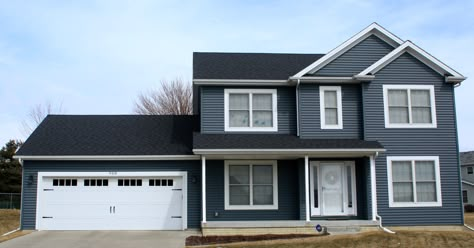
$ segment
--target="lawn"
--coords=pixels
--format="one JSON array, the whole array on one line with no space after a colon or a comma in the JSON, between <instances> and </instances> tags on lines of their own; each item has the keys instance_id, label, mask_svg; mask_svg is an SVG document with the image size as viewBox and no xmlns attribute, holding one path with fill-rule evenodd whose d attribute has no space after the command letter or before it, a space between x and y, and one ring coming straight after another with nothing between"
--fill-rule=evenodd
<instances>
[{"instance_id":1,"label":"lawn","mask_svg":"<svg viewBox=\"0 0 474 248\"><path fill-rule=\"evenodd\" d=\"M20 214L20 210L14 210L0 209L0 243L1 242L29 233L28 231L24 231L16 232L7 236L1 236L3 234L16 229L19 227Z\"/></svg>"}]
</instances>

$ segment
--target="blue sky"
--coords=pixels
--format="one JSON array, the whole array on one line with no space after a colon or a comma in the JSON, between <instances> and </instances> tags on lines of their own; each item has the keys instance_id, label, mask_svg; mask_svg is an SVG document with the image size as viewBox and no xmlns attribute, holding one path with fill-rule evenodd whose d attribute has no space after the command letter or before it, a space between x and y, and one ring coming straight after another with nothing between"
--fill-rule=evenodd
<instances>
[{"instance_id":1,"label":"blue sky","mask_svg":"<svg viewBox=\"0 0 474 248\"><path fill-rule=\"evenodd\" d=\"M192 51L311 53L326 53L373 22L377 22L404 40L410 40L469 78L456 91L456 98L460 145L461 151L474 150L474 118L472 114L474 85L474 48L474 1L312 1L141 1L137 0L129 1L14 1L0 0L0 119L0 145L13 138L25 140L21 130L21 123L34 105L49 101L56 105L61 105L67 114L131 114L137 94L156 86L160 80L178 77L190 80L192 75Z\"/></svg>"}]
</instances>

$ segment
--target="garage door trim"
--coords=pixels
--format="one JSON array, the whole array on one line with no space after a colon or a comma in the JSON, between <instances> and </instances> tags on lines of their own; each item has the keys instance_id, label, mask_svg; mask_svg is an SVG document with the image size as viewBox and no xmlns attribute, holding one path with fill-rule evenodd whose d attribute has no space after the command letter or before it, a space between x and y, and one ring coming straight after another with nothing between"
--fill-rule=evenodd
<instances>
[{"instance_id":1,"label":"garage door trim","mask_svg":"<svg viewBox=\"0 0 474 248\"><path fill-rule=\"evenodd\" d=\"M187 228L187 172L183 171L167 171L155 172L157 171L149 172L128 172L110 171L105 172L38 172L37 190L36 213L36 230L42 230L41 225L40 217L42 211L40 202L44 191L43 184L43 178L46 177L107 177L111 178L120 177L182 177L182 194L183 198L182 205L182 230L188 229Z\"/></svg>"}]
</instances>

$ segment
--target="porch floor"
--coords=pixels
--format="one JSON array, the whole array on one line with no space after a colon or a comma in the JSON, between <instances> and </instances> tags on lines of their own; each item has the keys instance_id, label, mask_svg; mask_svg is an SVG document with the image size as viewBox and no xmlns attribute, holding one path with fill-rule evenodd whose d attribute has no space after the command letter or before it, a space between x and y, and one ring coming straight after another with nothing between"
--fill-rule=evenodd
<instances>
[{"instance_id":1,"label":"porch floor","mask_svg":"<svg viewBox=\"0 0 474 248\"><path fill-rule=\"evenodd\" d=\"M207 228L269 228L292 227L304 227L320 225L324 227L373 227L378 226L378 222L370 220L313 220L309 222L304 221L300 220L283 220L281 221L211 221L206 223L202 223L202 227Z\"/></svg>"}]
</instances>

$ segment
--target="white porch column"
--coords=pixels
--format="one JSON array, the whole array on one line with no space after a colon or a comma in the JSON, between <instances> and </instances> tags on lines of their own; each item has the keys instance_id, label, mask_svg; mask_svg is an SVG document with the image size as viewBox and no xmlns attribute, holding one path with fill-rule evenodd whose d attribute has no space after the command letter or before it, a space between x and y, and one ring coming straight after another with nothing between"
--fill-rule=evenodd
<instances>
[{"instance_id":1,"label":"white porch column","mask_svg":"<svg viewBox=\"0 0 474 248\"><path fill-rule=\"evenodd\" d=\"M201 157L202 163L202 187L202 223L206 223L206 160L205 156L203 156Z\"/></svg>"},{"instance_id":2,"label":"white porch column","mask_svg":"<svg viewBox=\"0 0 474 248\"><path fill-rule=\"evenodd\" d=\"M373 154L371 157L370 155L370 165L371 185L371 195L372 203L371 201L372 213L372 220L375 221L376 221L377 209L377 199L376 184L375 157Z\"/></svg>"},{"instance_id":3,"label":"white porch column","mask_svg":"<svg viewBox=\"0 0 474 248\"><path fill-rule=\"evenodd\" d=\"M305 156L305 203L306 221L309 222L310 220L310 194L309 175L309 157L307 156Z\"/></svg>"}]
</instances>

